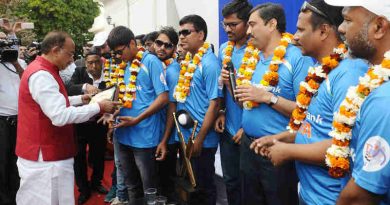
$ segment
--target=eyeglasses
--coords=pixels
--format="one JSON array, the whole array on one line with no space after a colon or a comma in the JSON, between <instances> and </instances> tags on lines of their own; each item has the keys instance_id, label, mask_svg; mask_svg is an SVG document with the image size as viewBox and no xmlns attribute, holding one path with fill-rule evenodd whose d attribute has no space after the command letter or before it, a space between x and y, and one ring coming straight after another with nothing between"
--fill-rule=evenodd
<instances>
[{"instance_id":1,"label":"eyeglasses","mask_svg":"<svg viewBox=\"0 0 390 205\"><path fill-rule=\"evenodd\" d=\"M222 21L221 20L221 24L224 29L226 29L228 27L231 29L235 29L237 25L241 24L243 21L236 22L226 23Z\"/></svg>"},{"instance_id":2,"label":"eyeglasses","mask_svg":"<svg viewBox=\"0 0 390 205\"><path fill-rule=\"evenodd\" d=\"M300 11L302 12L308 10L309 10L319 15L332 23L332 25L336 25L332 19L330 18L323 12L306 1L302 4Z\"/></svg>"},{"instance_id":3,"label":"eyeglasses","mask_svg":"<svg viewBox=\"0 0 390 205\"><path fill-rule=\"evenodd\" d=\"M160 47L164 46L165 48L170 50L171 49L175 46L171 43L165 42L164 42L160 40L155 40L155 44L159 47Z\"/></svg>"},{"instance_id":4,"label":"eyeglasses","mask_svg":"<svg viewBox=\"0 0 390 205\"><path fill-rule=\"evenodd\" d=\"M129 45L126 45L121 49L116 50L112 53L115 55L122 55L123 54L123 50L127 47L129 47Z\"/></svg>"},{"instance_id":5,"label":"eyeglasses","mask_svg":"<svg viewBox=\"0 0 390 205\"><path fill-rule=\"evenodd\" d=\"M185 29L184 29L178 32L179 37L181 35L183 35L185 37L189 35L193 32L195 32L195 30Z\"/></svg>"}]
</instances>

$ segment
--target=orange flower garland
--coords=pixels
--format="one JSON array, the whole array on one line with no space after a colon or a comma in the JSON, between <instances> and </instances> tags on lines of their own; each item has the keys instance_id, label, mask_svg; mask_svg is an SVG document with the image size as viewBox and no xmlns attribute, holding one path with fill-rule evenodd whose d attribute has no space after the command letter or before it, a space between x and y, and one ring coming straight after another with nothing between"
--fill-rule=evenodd
<instances>
[{"instance_id":1,"label":"orange flower garland","mask_svg":"<svg viewBox=\"0 0 390 205\"><path fill-rule=\"evenodd\" d=\"M131 64L130 69L129 67L130 73L129 82L125 88L125 90L123 90L123 83L120 89L120 93L124 95L121 95L122 98L118 98L123 102L123 107L127 108L131 108L132 107L132 103L136 98L136 84L137 76L140 70L141 61L143 57L144 52L144 48L138 48L138 51L136 55Z\"/></svg>"},{"instance_id":2,"label":"orange flower garland","mask_svg":"<svg viewBox=\"0 0 390 205\"><path fill-rule=\"evenodd\" d=\"M117 84L117 77L115 72L116 70L115 58L114 60L113 57L110 61L110 59L106 59L104 63L104 72L103 70L104 76L104 81L106 82L106 86L107 88Z\"/></svg>"},{"instance_id":3,"label":"orange flower garland","mask_svg":"<svg viewBox=\"0 0 390 205\"><path fill-rule=\"evenodd\" d=\"M333 137L332 144L327 150L325 162L329 168L329 174L333 177L337 178L342 177L350 170L350 163L349 158L351 154L349 148L349 144L352 137L352 129L355 124L357 114L360 110L361 106L369 94L383 83L389 80L390 76L390 51L387 51L384 56L384 59L380 65L372 66L365 75L364 77L359 78L359 85L350 87L348 90L346 97L340 106L339 112L334 117L333 128L329 135Z\"/></svg>"},{"instance_id":4,"label":"orange flower garland","mask_svg":"<svg viewBox=\"0 0 390 205\"><path fill-rule=\"evenodd\" d=\"M237 86L242 85L250 85L251 83L252 76L256 67L257 63L259 59L259 50L255 48L254 47L252 43L248 42L247 46L245 49L244 56L243 56L241 64L237 74L236 83ZM224 52L224 56L222 64L223 64L223 68L227 66L227 65L231 60L231 58L235 43L231 41L228 41L227 45L223 52ZM244 102L244 104L252 103L254 102Z\"/></svg>"},{"instance_id":5,"label":"orange flower garland","mask_svg":"<svg viewBox=\"0 0 390 205\"><path fill-rule=\"evenodd\" d=\"M314 67L310 67L308 71L308 75L305 79L305 82L300 82L300 91L297 96L296 102L297 106L293 111L290 120L289 124L287 128L291 133L298 131L302 123L306 116L306 112L313 96L317 92L319 88L321 83L326 79L328 75L333 69L337 67L340 61L345 57L347 50L344 44L340 44L337 48L334 49L332 55L322 58L322 64L318 66Z\"/></svg>"},{"instance_id":6,"label":"orange flower garland","mask_svg":"<svg viewBox=\"0 0 390 205\"><path fill-rule=\"evenodd\" d=\"M191 61L191 53L188 52L185 57L185 58L181 63L181 68L179 77L178 82L175 88L175 92L174 92L173 96L178 102L183 103L186 101L187 96L189 96L190 92L190 85L195 71L203 56L206 52L210 46L210 44L206 42L205 42L202 47L199 48L197 53L195 55Z\"/></svg>"},{"instance_id":7,"label":"orange flower garland","mask_svg":"<svg viewBox=\"0 0 390 205\"><path fill-rule=\"evenodd\" d=\"M283 33L280 41L278 46L274 49L272 60L269 66L269 71L266 71L262 78L262 79L259 86L264 88L268 91L272 90L272 87L274 87L278 84L279 78L278 72L279 66L279 65L283 63L284 58L288 44L292 42L293 35L289 33ZM243 103L244 108L250 111L253 107L258 106L258 104L254 102L248 101Z\"/></svg>"}]
</instances>

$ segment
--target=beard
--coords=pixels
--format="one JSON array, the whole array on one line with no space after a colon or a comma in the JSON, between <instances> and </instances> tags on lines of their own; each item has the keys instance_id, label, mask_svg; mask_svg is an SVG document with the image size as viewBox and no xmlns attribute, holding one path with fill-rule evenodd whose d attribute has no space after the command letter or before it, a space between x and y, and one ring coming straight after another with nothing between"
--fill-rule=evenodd
<instances>
[{"instance_id":1,"label":"beard","mask_svg":"<svg viewBox=\"0 0 390 205\"><path fill-rule=\"evenodd\" d=\"M357 58L369 59L374 55L377 50L368 38L368 23L365 23L359 33L355 36L353 38L351 41L347 42L349 49L349 53L352 57Z\"/></svg>"}]
</instances>

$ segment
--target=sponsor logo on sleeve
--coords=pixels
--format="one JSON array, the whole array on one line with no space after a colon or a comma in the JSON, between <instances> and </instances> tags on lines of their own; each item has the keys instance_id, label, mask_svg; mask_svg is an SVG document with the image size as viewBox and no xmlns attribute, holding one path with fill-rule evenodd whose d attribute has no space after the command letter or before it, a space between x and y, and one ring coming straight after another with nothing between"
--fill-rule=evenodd
<instances>
[{"instance_id":1,"label":"sponsor logo on sleeve","mask_svg":"<svg viewBox=\"0 0 390 205\"><path fill-rule=\"evenodd\" d=\"M390 148L388 142L383 138L379 136L373 136L368 139L365 144L363 150L363 159L364 161L363 170L369 172L373 172L378 171L385 167L389 161L390 155Z\"/></svg>"}]
</instances>

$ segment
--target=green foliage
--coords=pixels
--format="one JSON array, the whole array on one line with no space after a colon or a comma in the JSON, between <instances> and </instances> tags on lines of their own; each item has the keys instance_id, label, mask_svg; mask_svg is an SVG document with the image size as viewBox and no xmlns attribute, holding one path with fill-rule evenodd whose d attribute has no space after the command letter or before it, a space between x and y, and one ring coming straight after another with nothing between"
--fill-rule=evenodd
<instances>
[{"instance_id":1,"label":"green foliage","mask_svg":"<svg viewBox=\"0 0 390 205\"><path fill-rule=\"evenodd\" d=\"M83 45L93 37L93 34L87 32L92 25L95 17L99 15L99 3L92 0L18 0L20 1L13 10L13 15L18 17L20 19L27 19L35 24L34 32L39 40L42 40L47 33L51 31L58 30L65 31L71 35L76 45L77 53L81 53Z\"/></svg>"}]
</instances>

